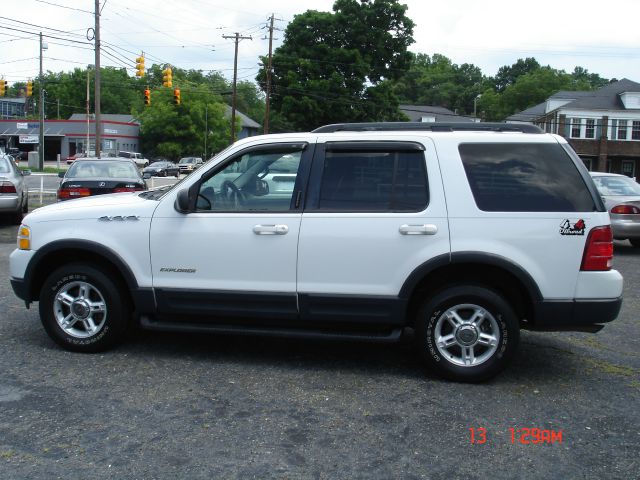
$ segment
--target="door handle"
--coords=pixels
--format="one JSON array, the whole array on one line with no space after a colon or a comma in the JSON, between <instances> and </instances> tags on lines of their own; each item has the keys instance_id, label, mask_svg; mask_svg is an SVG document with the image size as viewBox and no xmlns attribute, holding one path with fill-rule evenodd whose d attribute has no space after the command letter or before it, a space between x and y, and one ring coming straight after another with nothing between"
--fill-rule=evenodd
<instances>
[{"instance_id":1,"label":"door handle","mask_svg":"<svg viewBox=\"0 0 640 480\"><path fill-rule=\"evenodd\" d=\"M287 225L279 224L274 225L255 225L253 228L253 233L257 235L283 235L287 234L289 230Z\"/></svg>"},{"instance_id":2,"label":"door handle","mask_svg":"<svg viewBox=\"0 0 640 480\"><path fill-rule=\"evenodd\" d=\"M410 225L408 224L404 224L399 227L399 233L403 235L433 235L437 233L438 229L436 225L430 224Z\"/></svg>"}]
</instances>

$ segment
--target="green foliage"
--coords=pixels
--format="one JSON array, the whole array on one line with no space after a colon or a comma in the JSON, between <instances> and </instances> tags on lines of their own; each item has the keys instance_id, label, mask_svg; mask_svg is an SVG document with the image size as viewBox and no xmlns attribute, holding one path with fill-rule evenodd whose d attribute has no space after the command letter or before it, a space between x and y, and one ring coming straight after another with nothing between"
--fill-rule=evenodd
<instances>
[{"instance_id":1,"label":"green foliage","mask_svg":"<svg viewBox=\"0 0 640 480\"><path fill-rule=\"evenodd\" d=\"M606 84L607 80L595 74L590 74L584 69L577 67L571 75L562 70L557 70L548 66L532 68L528 73L518 74L514 82L507 85L502 92L494 90L486 90L478 102L478 107L483 113L483 118L487 120L502 120L508 116L536 105L542 102L555 93L562 90L574 91L579 90L592 90ZM514 66L518 65L523 66L524 62L520 60ZM533 65L534 59L526 59L533 60L529 65Z\"/></svg>"},{"instance_id":2,"label":"green foliage","mask_svg":"<svg viewBox=\"0 0 640 480\"><path fill-rule=\"evenodd\" d=\"M322 124L335 122L389 120L398 118L398 100L392 89L382 81L399 77L411 60L407 48L412 42L413 23L405 14L407 8L396 0L336 0L332 13L309 10L300 15L296 15L285 31L283 44L274 52L271 100L273 114L272 131L285 130L310 130ZM266 90L264 70L256 77L262 89Z\"/></svg>"},{"instance_id":3,"label":"green foliage","mask_svg":"<svg viewBox=\"0 0 640 480\"><path fill-rule=\"evenodd\" d=\"M150 157L164 157L175 160L183 156L197 155L204 156L206 139L207 156L221 150L230 143L230 124L225 115L225 105L220 97L211 93L205 86L186 84L181 86L182 104L177 106L173 103L173 89L158 87L151 89L151 106L145 107L141 97L134 109L134 115L141 120L141 136L142 150Z\"/></svg>"},{"instance_id":4,"label":"green foliage","mask_svg":"<svg viewBox=\"0 0 640 480\"><path fill-rule=\"evenodd\" d=\"M395 92L403 103L422 105L442 106L463 114L472 114L476 96L482 92L487 82L479 67L467 63L460 65L453 64L449 58L440 54L429 55L417 54L412 57L411 65L405 75L395 82L394 87Z\"/></svg>"}]
</instances>

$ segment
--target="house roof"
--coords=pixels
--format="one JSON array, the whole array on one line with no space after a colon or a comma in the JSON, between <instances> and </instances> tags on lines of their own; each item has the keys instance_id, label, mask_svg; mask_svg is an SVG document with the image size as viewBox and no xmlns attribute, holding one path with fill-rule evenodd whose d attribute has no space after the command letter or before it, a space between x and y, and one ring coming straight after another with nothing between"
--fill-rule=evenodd
<instances>
[{"instance_id":1,"label":"house roof","mask_svg":"<svg viewBox=\"0 0 640 480\"><path fill-rule=\"evenodd\" d=\"M241 126L245 128L259 128L262 126L250 118L246 115L236 109L236 116L241 119ZM225 105L225 115L229 118L231 117L232 109L229 105Z\"/></svg>"},{"instance_id":2,"label":"house roof","mask_svg":"<svg viewBox=\"0 0 640 480\"><path fill-rule=\"evenodd\" d=\"M547 102L546 101L539 104L512 115L506 118L506 122L532 122L546 113L546 106Z\"/></svg>"},{"instance_id":3,"label":"house roof","mask_svg":"<svg viewBox=\"0 0 640 480\"><path fill-rule=\"evenodd\" d=\"M420 105L411 105L405 104L399 106L400 111L409 117L409 121L421 121L422 117L427 116L434 116L436 122L474 122L471 118L459 115L452 111L444 107Z\"/></svg>"},{"instance_id":4,"label":"house roof","mask_svg":"<svg viewBox=\"0 0 640 480\"><path fill-rule=\"evenodd\" d=\"M134 117L130 115L120 114L101 114L101 121L107 121L127 123L139 123ZM74 113L68 120L86 120L87 117L86 114ZM90 115L89 118L91 119L95 119L94 115Z\"/></svg>"},{"instance_id":5,"label":"house roof","mask_svg":"<svg viewBox=\"0 0 640 480\"><path fill-rule=\"evenodd\" d=\"M585 95L564 106L564 108L581 109L596 109L619 110L626 110L620 98L620 94L627 92L636 92L640 93L640 84L627 79L623 79L619 81L611 83L593 92L588 92L592 95Z\"/></svg>"},{"instance_id":6,"label":"house roof","mask_svg":"<svg viewBox=\"0 0 640 480\"><path fill-rule=\"evenodd\" d=\"M622 102L620 95L628 92L640 93L640 83L635 82L625 78L608 84L595 91L559 91L552 95L544 102L507 117L506 121L511 122L533 122L546 113L546 105L549 100L571 100L558 108L569 109L594 110L619 110L624 111L628 110Z\"/></svg>"}]
</instances>

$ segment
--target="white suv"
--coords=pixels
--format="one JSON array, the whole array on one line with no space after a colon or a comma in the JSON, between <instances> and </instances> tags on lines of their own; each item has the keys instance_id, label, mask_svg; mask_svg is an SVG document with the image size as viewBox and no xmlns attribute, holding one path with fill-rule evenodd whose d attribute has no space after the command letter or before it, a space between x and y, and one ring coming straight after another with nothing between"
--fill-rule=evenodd
<instances>
[{"instance_id":1,"label":"white suv","mask_svg":"<svg viewBox=\"0 0 640 480\"><path fill-rule=\"evenodd\" d=\"M613 250L609 216L584 165L562 137L542 133L537 127L499 124L333 124L308 133L251 137L237 142L173 188L139 193L127 193L76 200L41 208L27 216L19 230L18 247L9 258L13 291L28 304L38 300L43 326L56 342L72 351L100 351L119 341L131 320L152 330L234 332L279 336L356 339L380 342L396 342L407 329L413 329L419 352L432 370L447 378L474 382L493 376L509 362L517 348L520 329L598 331L604 323L615 319L620 309L623 279L611 266Z\"/></svg>"}]
</instances>

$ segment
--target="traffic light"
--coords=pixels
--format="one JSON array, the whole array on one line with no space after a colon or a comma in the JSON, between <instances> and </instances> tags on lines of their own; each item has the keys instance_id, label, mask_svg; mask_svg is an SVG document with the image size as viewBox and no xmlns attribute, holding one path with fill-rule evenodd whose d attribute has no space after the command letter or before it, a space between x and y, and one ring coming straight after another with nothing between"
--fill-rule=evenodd
<instances>
[{"instance_id":1,"label":"traffic light","mask_svg":"<svg viewBox=\"0 0 640 480\"><path fill-rule=\"evenodd\" d=\"M149 106L151 103L151 93L149 88L148 88L144 90L144 102L145 106Z\"/></svg>"},{"instance_id":2,"label":"traffic light","mask_svg":"<svg viewBox=\"0 0 640 480\"><path fill-rule=\"evenodd\" d=\"M4 79L0 79L0 96L4 96L6 91L6 82Z\"/></svg>"},{"instance_id":3,"label":"traffic light","mask_svg":"<svg viewBox=\"0 0 640 480\"><path fill-rule=\"evenodd\" d=\"M27 81L26 90L26 95L27 97L31 97L33 94L33 82L30 80Z\"/></svg>"},{"instance_id":4,"label":"traffic light","mask_svg":"<svg viewBox=\"0 0 640 480\"><path fill-rule=\"evenodd\" d=\"M180 105L181 103L181 94L180 89L176 88L175 90L174 88L174 104L176 105Z\"/></svg>"},{"instance_id":5,"label":"traffic light","mask_svg":"<svg viewBox=\"0 0 640 480\"><path fill-rule=\"evenodd\" d=\"M145 60L144 56L140 56L136 58L136 76L139 77L143 77L145 74Z\"/></svg>"},{"instance_id":6,"label":"traffic light","mask_svg":"<svg viewBox=\"0 0 640 480\"><path fill-rule=\"evenodd\" d=\"M168 87L172 87L172 68L168 67L162 71L163 75L163 86Z\"/></svg>"}]
</instances>

